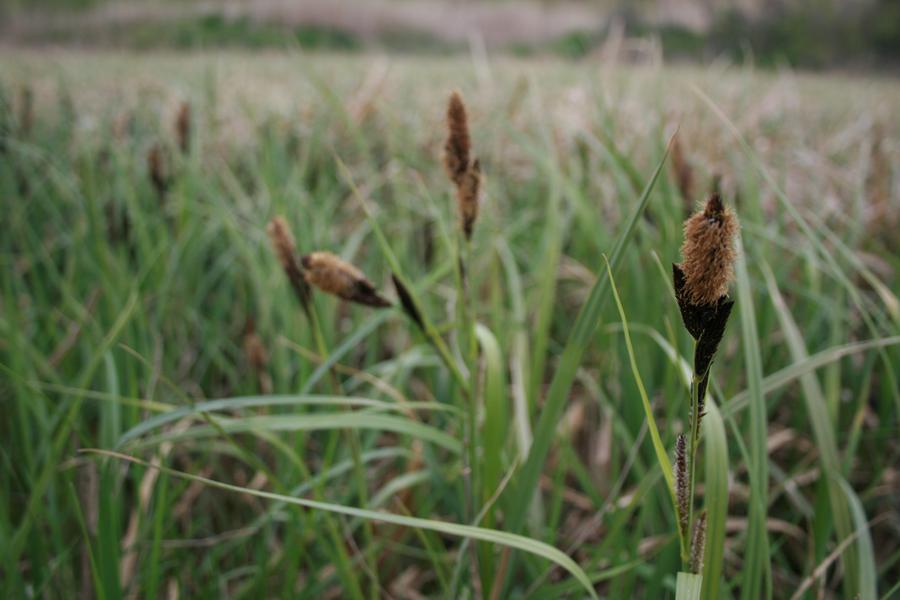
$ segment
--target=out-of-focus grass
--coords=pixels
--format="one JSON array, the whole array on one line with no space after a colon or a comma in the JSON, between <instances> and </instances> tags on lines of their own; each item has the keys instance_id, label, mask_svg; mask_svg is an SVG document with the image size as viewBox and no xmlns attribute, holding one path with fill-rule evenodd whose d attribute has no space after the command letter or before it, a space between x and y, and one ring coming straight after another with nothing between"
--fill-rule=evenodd
<instances>
[{"instance_id":1,"label":"out-of-focus grass","mask_svg":"<svg viewBox=\"0 0 900 600\"><path fill-rule=\"evenodd\" d=\"M709 460L706 479L720 497L700 500L726 514L719 595L736 598L751 588L786 597L851 537L807 593L887 593L898 577L896 482L898 389L897 183L900 84L885 80L758 74L740 69L618 69L541 60L480 62L286 54L134 55L35 53L1 59L0 387L5 418L0 421L0 570L6 596L157 596L177 590L185 597L340 596L376 594L401 598L409 588L432 598L466 593L468 554L449 528L396 528L416 520L377 524L370 539L359 521L373 511L513 531L566 551L607 598L672 596L680 560L674 522L614 303L601 306L568 390L550 386L565 361L576 314L585 303L676 126L695 174L698 202L716 174L742 221L744 273L736 296L742 315L727 331L711 388L723 420L707 424L715 450L727 444L727 460ZM376 223L438 332L452 331L458 310L448 237L455 227L451 188L440 168L445 97L454 87L463 90L488 187L467 268L483 354L483 404L477 404L486 515L480 523L464 523L459 390L435 353L397 311L375 312L317 296L316 307L347 400L335 397L311 333L267 244L264 226L277 213L289 218L301 250L329 249L359 264L378 286L389 290L389 272L372 225ZM667 449L685 425L687 395L678 356L690 352L665 272L677 257L686 203L665 168L620 258L615 277L640 373ZM583 595L583 588L537 544L508 553L501 537L480 537L477 555L495 576L482 582L501 597ZM115 449L173 469L242 488L357 509L337 515L201 484L147 468L76 453L79 448ZM154 143L164 147L171 188L160 198L148 179L146 157ZM192 108L191 150L181 155L174 142L173 117L185 100ZM340 430L347 426L359 431L366 495ZM269 357L261 372L246 355L249 320ZM565 409L561 419L538 426L551 398ZM350 175L373 213L369 221L348 184ZM769 574L770 581L745 581L745 573Z\"/></svg>"}]
</instances>

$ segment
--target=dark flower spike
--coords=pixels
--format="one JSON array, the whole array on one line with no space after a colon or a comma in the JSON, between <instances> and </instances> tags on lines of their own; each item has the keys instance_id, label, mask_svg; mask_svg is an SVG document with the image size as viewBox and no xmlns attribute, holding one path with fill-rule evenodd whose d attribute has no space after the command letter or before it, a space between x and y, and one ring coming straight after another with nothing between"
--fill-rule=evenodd
<instances>
[{"instance_id":1,"label":"dark flower spike","mask_svg":"<svg viewBox=\"0 0 900 600\"><path fill-rule=\"evenodd\" d=\"M683 536L687 536L690 514L690 505L688 483L687 455L686 438L685 434L679 434L676 439L675 452L674 479L675 477L675 490L678 512L679 526Z\"/></svg>"},{"instance_id":2,"label":"dark flower spike","mask_svg":"<svg viewBox=\"0 0 900 600\"><path fill-rule=\"evenodd\" d=\"M698 517L694 524L691 546L690 567L692 572L697 574L701 573L703 566L705 550L707 514L704 510Z\"/></svg>"},{"instance_id":3,"label":"dark flower spike","mask_svg":"<svg viewBox=\"0 0 900 600\"><path fill-rule=\"evenodd\" d=\"M392 280L400 301L402 308L409 318L416 323L420 330L424 331L424 324L420 313L413 300L411 295L403 283L392 273Z\"/></svg>"}]
</instances>

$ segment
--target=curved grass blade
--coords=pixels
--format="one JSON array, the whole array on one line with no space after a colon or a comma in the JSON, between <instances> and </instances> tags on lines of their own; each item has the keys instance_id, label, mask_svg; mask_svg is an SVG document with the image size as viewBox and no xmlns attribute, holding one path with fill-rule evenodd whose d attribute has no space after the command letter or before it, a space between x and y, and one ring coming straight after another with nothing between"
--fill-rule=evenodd
<instances>
[{"instance_id":1,"label":"curved grass blade","mask_svg":"<svg viewBox=\"0 0 900 600\"><path fill-rule=\"evenodd\" d=\"M900 344L900 335L884 338L835 346L817 353L763 378L761 388L764 395L788 385L808 373L846 357L868 350L887 347ZM672 361L679 360L679 370L689 383L691 370L689 364L681 357L664 337L652 328L642 324L631 324L632 330L650 336L664 351ZM732 397L720 409L724 417L731 417L748 406L751 391L745 390Z\"/></svg>"},{"instance_id":2,"label":"curved grass blade","mask_svg":"<svg viewBox=\"0 0 900 600\"><path fill-rule=\"evenodd\" d=\"M580 583L591 598L598 598L586 573L570 557L553 546L527 537L502 531L460 524L362 509L283 495L241 487L152 464L131 456L115 452L97 449L82 449L81 452L127 461L149 468L157 469L172 476L228 491L247 494L266 499L363 519L408 527L423 529L458 537L467 538L498 544L525 551L555 563L567 571Z\"/></svg>"},{"instance_id":3,"label":"curved grass blade","mask_svg":"<svg viewBox=\"0 0 900 600\"><path fill-rule=\"evenodd\" d=\"M133 447L140 448L153 446L166 441L180 441L213 437L222 433L246 433L280 431L310 431L340 429L370 429L391 432L410 436L431 442L448 450L458 453L462 447L459 440L436 428L406 418L379 414L355 412L299 415L265 415L235 419L219 419L216 426L197 426L181 431L166 432L144 440Z\"/></svg>"},{"instance_id":4,"label":"curved grass blade","mask_svg":"<svg viewBox=\"0 0 900 600\"><path fill-rule=\"evenodd\" d=\"M632 373L640 394L650 435L657 458L668 488L673 504L674 509L677 505L672 465L660 436L651 405L640 374L629 331L627 319L608 261L606 265L611 288L621 321Z\"/></svg>"},{"instance_id":5,"label":"curved grass blade","mask_svg":"<svg viewBox=\"0 0 900 600\"><path fill-rule=\"evenodd\" d=\"M328 406L363 407L380 410L403 411L413 408L425 408L444 411L453 409L442 404L432 403L408 403L401 405L391 402L370 399L339 396L307 395L270 395L268 396L248 396L206 401L168 411L145 420L126 432L119 439L115 447L121 448L130 441L154 429L187 416L204 413L251 408L279 406Z\"/></svg>"}]
</instances>

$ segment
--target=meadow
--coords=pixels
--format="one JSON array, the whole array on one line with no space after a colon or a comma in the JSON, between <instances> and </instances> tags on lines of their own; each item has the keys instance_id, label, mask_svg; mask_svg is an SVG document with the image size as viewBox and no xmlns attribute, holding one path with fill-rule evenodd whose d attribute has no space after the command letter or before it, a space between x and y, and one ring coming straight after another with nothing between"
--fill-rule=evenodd
<instances>
[{"instance_id":1,"label":"meadow","mask_svg":"<svg viewBox=\"0 0 900 600\"><path fill-rule=\"evenodd\" d=\"M708 521L701 587L678 598L892 598L900 591L900 380L900 243L900 81L857 75L809 75L716 64L700 68L468 56L419 58L289 52L121 53L46 50L5 52L0 58L0 576L4 598L581 598L674 598L682 559L665 466L689 420L692 340L682 326L670 265L680 261L684 220L716 189L741 220L732 313L712 370L699 450L697 500ZM304 305L270 242L267 226L280 215L295 240L297 256L328 250L362 270L391 307L361 306L315 290ZM460 233L454 187L442 166L448 97L454 89L465 99L472 147L483 175L480 210L470 242Z\"/></svg>"}]
</instances>

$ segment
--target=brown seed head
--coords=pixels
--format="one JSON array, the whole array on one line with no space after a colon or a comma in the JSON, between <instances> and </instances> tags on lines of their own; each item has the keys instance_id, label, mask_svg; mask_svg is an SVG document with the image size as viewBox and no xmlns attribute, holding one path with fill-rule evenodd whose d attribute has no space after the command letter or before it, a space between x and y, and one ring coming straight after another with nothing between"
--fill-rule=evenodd
<instances>
[{"instance_id":1,"label":"brown seed head","mask_svg":"<svg viewBox=\"0 0 900 600\"><path fill-rule=\"evenodd\" d=\"M304 309L308 309L310 296L310 290L303 273L300 261L297 256L294 238L287 223L284 218L277 216L267 225L267 232L276 255L289 281Z\"/></svg>"},{"instance_id":2,"label":"brown seed head","mask_svg":"<svg viewBox=\"0 0 900 600\"><path fill-rule=\"evenodd\" d=\"M450 95L447 112L448 137L445 144L444 164L449 178L458 185L469 168L470 160L470 139L465 106L459 93L455 91Z\"/></svg>"},{"instance_id":3,"label":"brown seed head","mask_svg":"<svg viewBox=\"0 0 900 600\"><path fill-rule=\"evenodd\" d=\"M693 169L680 141L680 137L676 135L671 150L672 165L674 172L676 181L678 188L686 207L686 212L690 212L690 206L693 201L694 179Z\"/></svg>"},{"instance_id":4,"label":"brown seed head","mask_svg":"<svg viewBox=\"0 0 900 600\"><path fill-rule=\"evenodd\" d=\"M243 345L244 354L247 361L253 369L259 371L265 367L268 360L268 352L260 337L255 330L255 324L252 318L248 318L246 322L244 330Z\"/></svg>"},{"instance_id":5,"label":"brown seed head","mask_svg":"<svg viewBox=\"0 0 900 600\"><path fill-rule=\"evenodd\" d=\"M701 573L703 566L706 536L707 513L703 510L700 514L694 524L691 546L690 559L690 570L694 573Z\"/></svg>"},{"instance_id":6,"label":"brown seed head","mask_svg":"<svg viewBox=\"0 0 900 600\"><path fill-rule=\"evenodd\" d=\"M157 143L152 146L149 151L147 157L148 169L151 181L156 192L159 197L163 196L169 188L170 182L169 168L163 147Z\"/></svg>"},{"instance_id":7,"label":"brown seed head","mask_svg":"<svg viewBox=\"0 0 900 600\"><path fill-rule=\"evenodd\" d=\"M900 217L896 200L892 200L891 189L891 163L886 145L884 129L881 123L876 123L873 128L870 144L870 160L869 169L865 183L867 198L870 208L870 232L887 239L892 238Z\"/></svg>"},{"instance_id":8,"label":"brown seed head","mask_svg":"<svg viewBox=\"0 0 900 600\"><path fill-rule=\"evenodd\" d=\"M678 435L676 439L674 472L676 501L678 512L679 526L683 535L687 536L688 530L688 521L690 516L690 512L688 488L688 477L687 460L686 439L684 433Z\"/></svg>"},{"instance_id":9,"label":"brown seed head","mask_svg":"<svg viewBox=\"0 0 900 600\"><path fill-rule=\"evenodd\" d=\"M691 303L697 305L711 305L727 294L728 285L733 277L734 262L736 255L732 240L740 227L734 214L724 206L719 194L712 194L703 211L697 213L684 222L684 242L681 249L683 260L681 265L685 280L684 295Z\"/></svg>"},{"instance_id":10,"label":"brown seed head","mask_svg":"<svg viewBox=\"0 0 900 600\"><path fill-rule=\"evenodd\" d=\"M183 154L189 152L191 131L191 108L189 102L182 102L176 116L175 125L175 131L178 145Z\"/></svg>"},{"instance_id":11,"label":"brown seed head","mask_svg":"<svg viewBox=\"0 0 900 600\"><path fill-rule=\"evenodd\" d=\"M479 199L481 180L481 172L480 163L477 159L473 161L470 169L464 174L459 183L457 189L457 194L458 210L460 217L462 228L467 239L471 238L472 233L475 221L477 220L479 208Z\"/></svg>"},{"instance_id":12,"label":"brown seed head","mask_svg":"<svg viewBox=\"0 0 900 600\"><path fill-rule=\"evenodd\" d=\"M324 251L318 251L302 257L301 261L307 282L326 292L347 300L374 307L383 307L390 306L390 302L379 295L374 286L359 269L334 255Z\"/></svg>"}]
</instances>

